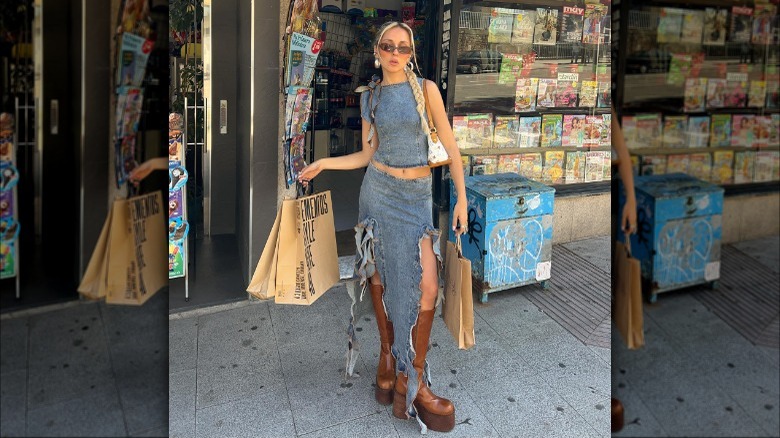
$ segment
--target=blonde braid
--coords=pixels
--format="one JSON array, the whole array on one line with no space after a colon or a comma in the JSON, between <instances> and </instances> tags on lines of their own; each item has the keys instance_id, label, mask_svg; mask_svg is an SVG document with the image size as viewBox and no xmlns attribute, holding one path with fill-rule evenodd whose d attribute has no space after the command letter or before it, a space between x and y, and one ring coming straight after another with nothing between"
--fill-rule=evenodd
<instances>
[{"instance_id":1,"label":"blonde braid","mask_svg":"<svg viewBox=\"0 0 780 438\"><path fill-rule=\"evenodd\" d=\"M425 107L425 102L423 92L421 87L417 80L417 77L410 67L405 72L412 89L416 103L417 103L416 108L420 118L422 127L425 134L429 134L430 130L426 119L424 115Z\"/></svg>"}]
</instances>

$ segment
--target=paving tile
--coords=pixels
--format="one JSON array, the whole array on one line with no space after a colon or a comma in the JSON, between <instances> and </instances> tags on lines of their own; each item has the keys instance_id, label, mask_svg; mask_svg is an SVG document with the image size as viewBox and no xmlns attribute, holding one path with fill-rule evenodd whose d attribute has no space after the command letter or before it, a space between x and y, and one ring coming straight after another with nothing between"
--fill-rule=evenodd
<instances>
[{"instance_id":1,"label":"paving tile","mask_svg":"<svg viewBox=\"0 0 780 438\"><path fill-rule=\"evenodd\" d=\"M31 436L43 437L48 436L57 436L70 437L74 436L85 437L95 436L102 437L127 436L127 432L122 417L122 411L116 391L109 389L100 393L81 398L73 399L29 410L27 420L27 433Z\"/></svg>"},{"instance_id":2,"label":"paving tile","mask_svg":"<svg viewBox=\"0 0 780 438\"><path fill-rule=\"evenodd\" d=\"M598 237L571 242L561 245L573 252L578 256L605 272L611 273L611 236Z\"/></svg>"},{"instance_id":3,"label":"paving tile","mask_svg":"<svg viewBox=\"0 0 780 438\"><path fill-rule=\"evenodd\" d=\"M397 438L399 435L394 426L397 420L392 419L384 409L378 409L379 412L363 417L352 420L333 426L299 436L299 437L304 438L354 437Z\"/></svg>"},{"instance_id":4,"label":"paving tile","mask_svg":"<svg viewBox=\"0 0 780 438\"><path fill-rule=\"evenodd\" d=\"M83 363L72 365L64 361L58 366L35 373L30 372L28 383L28 408L31 409L77 398L86 397L115 389L113 372L108 363L99 363L93 364Z\"/></svg>"},{"instance_id":5,"label":"paving tile","mask_svg":"<svg viewBox=\"0 0 780 438\"><path fill-rule=\"evenodd\" d=\"M541 377L561 396L573 407L579 411L588 407L594 406L611 394L611 386L610 367L606 366L600 359L595 356L591 358L583 357L577 361L541 373Z\"/></svg>"},{"instance_id":6,"label":"paving tile","mask_svg":"<svg viewBox=\"0 0 780 438\"><path fill-rule=\"evenodd\" d=\"M284 385L276 385L268 391L240 400L216 405L203 409L199 409L197 413L197 435L191 435L199 438L216 437L289 437L297 435Z\"/></svg>"},{"instance_id":7,"label":"paving tile","mask_svg":"<svg viewBox=\"0 0 780 438\"><path fill-rule=\"evenodd\" d=\"M132 434L159 427L167 426L168 422L169 402L169 375L165 368L166 362L164 357L153 357L141 356L133 361L115 362L114 366L116 383L124 411L128 432Z\"/></svg>"},{"instance_id":8,"label":"paving tile","mask_svg":"<svg viewBox=\"0 0 780 438\"><path fill-rule=\"evenodd\" d=\"M18 317L0 321L0 330L2 333L2 343L0 343L0 373L5 373L27 369L28 324L28 318L24 317Z\"/></svg>"},{"instance_id":9,"label":"paving tile","mask_svg":"<svg viewBox=\"0 0 780 438\"><path fill-rule=\"evenodd\" d=\"M475 313L483 318L485 322L499 334L527 329L531 325L541 320L549 318L523 295L524 288L515 289L489 294L488 302L484 304L475 301L474 308Z\"/></svg>"},{"instance_id":10,"label":"paving tile","mask_svg":"<svg viewBox=\"0 0 780 438\"><path fill-rule=\"evenodd\" d=\"M198 323L198 333L197 356L198 366L231 363L247 364L259 361L266 361L276 357L271 321L267 306L263 304L243 307L200 317Z\"/></svg>"},{"instance_id":11,"label":"paving tile","mask_svg":"<svg viewBox=\"0 0 780 438\"><path fill-rule=\"evenodd\" d=\"M731 245L746 254L753 258L762 265L776 272L780 272L780 236L771 236L768 237L740 242Z\"/></svg>"},{"instance_id":12,"label":"paving tile","mask_svg":"<svg viewBox=\"0 0 780 438\"><path fill-rule=\"evenodd\" d=\"M27 371L23 369L0 374L0 419L0 436L25 436L26 406L26 393Z\"/></svg>"},{"instance_id":13,"label":"paving tile","mask_svg":"<svg viewBox=\"0 0 780 438\"><path fill-rule=\"evenodd\" d=\"M603 437L609 437L611 434L611 398L609 397L594 403L574 408L591 426L598 433Z\"/></svg>"},{"instance_id":14,"label":"paving tile","mask_svg":"<svg viewBox=\"0 0 780 438\"><path fill-rule=\"evenodd\" d=\"M622 403L624 408L624 426L622 430L614 434L615 437L648 437L671 436L658 421L651 410L642 400L639 394L633 390L631 385L626 378L619 376L613 376L612 391L612 395Z\"/></svg>"},{"instance_id":15,"label":"paving tile","mask_svg":"<svg viewBox=\"0 0 780 438\"><path fill-rule=\"evenodd\" d=\"M755 347L760 351L764 353L764 354L768 359L776 368L780 368L780 350L768 347L762 346Z\"/></svg>"},{"instance_id":16,"label":"paving tile","mask_svg":"<svg viewBox=\"0 0 780 438\"><path fill-rule=\"evenodd\" d=\"M383 407L374 400L373 375L368 373L363 369L358 369L364 377L345 379L340 367L344 366L341 358L326 357L322 360L319 368L305 370L307 374L299 373L293 378L287 377L286 382L290 405L295 422L296 432L300 435L332 426L343 422L373 414Z\"/></svg>"},{"instance_id":17,"label":"paving tile","mask_svg":"<svg viewBox=\"0 0 780 438\"><path fill-rule=\"evenodd\" d=\"M129 436L134 437L139 437L160 438L167 438L169 435L169 430L167 426L157 428L130 434Z\"/></svg>"},{"instance_id":18,"label":"paving tile","mask_svg":"<svg viewBox=\"0 0 780 438\"><path fill-rule=\"evenodd\" d=\"M147 301L143 306L131 306L109 305L101 302L101 312L106 330L109 348L113 357L124 355L132 356L157 355L169 349L168 293L166 287Z\"/></svg>"},{"instance_id":19,"label":"paving tile","mask_svg":"<svg viewBox=\"0 0 780 438\"><path fill-rule=\"evenodd\" d=\"M606 365L611 366L611 358L612 352L611 348L606 348L590 345L588 346Z\"/></svg>"},{"instance_id":20,"label":"paving tile","mask_svg":"<svg viewBox=\"0 0 780 438\"><path fill-rule=\"evenodd\" d=\"M672 375L658 381L653 385L642 387L638 394L665 430L670 431L676 435L685 436L704 434L708 436L761 436L766 434L746 413L735 401L719 388L708 377L693 373L686 375Z\"/></svg>"},{"instance_id":21,"label":"paving tile","mask_svg":"<svg viewBox=\"0 0 780 438\"><path fill-rule=\"evenodd\" d=\"M197 361L198 317L191 317L182 319L174 319L169 321L169 373L174 373L186 370L195 369L197 366Z\"/></svg>"},{"instance_id":22,"label":"paving tile","mask_svg":"<svg viewBox=\"0 0 780 438\"><path fill-rule=\"evenodd\" d=\"M260 358L255 362L240 362L229 360L200 365L197 369L197 405L198 409L245 398L264 391L273 386L283 383L283 377L277 357Z\"/></svg>"},{"instance_id":23,"label":"paving tile","mask_svg":"<svg viewBox=\"0 0 780 438\"><path fill-rule=\"evenodd\" d=\"M539 376L533 376L523 379L506 378L497 379L487 384L467 388L472 398L486 416L500 436L559 437L592 437L599 436L598 432L573 408L562 398Z\"/></svg>"},{"instance_id":24,"label":"paving tile","mask_svg":"<svg viewBox=\"0 0 780 438\"><path fill-rule=\"evenodd\" d=\"M432 389L434 393L452 401L455 407L455 428L446 434L447 437L496 437L500 436L498 432L492 425L479 404L475 403L465 386L461 384L464 376L445 373L434 382ZM420 436L420 428L418 422L414 419L401 420L396 418L393 424L401 437L415 438ZM429 430L428 434L432 436L446 435Z\"/></svg>"},{"instance_id":25,"label":"paving tile","mask_svg":"<svg viewBox=\"0 0 780 438\"><path fill-rule=\"evenodd\" d=\"M171 438L190 438L195 436L196 418L196 369L169 374L169 434Z\"/></svg>"}]
</instances>

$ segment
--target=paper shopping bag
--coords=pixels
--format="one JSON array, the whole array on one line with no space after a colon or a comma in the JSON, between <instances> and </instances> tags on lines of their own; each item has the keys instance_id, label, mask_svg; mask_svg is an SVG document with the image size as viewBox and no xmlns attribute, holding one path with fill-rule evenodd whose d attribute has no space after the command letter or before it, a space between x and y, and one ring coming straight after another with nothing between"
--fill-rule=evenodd
<instances>
[{"instance_id":1,"label":"paper shopping bag","mask_svg":"<svg viewBox=\"0 0 780 438\"><path fill-rule=\"evenodd\" d=\"M330 191L324 192L297 199L283 201L278 238L275 303L310 305L340 280L336 245L334 219Z\"/></svg>"},{"instance_id":2,"label":"paper shopping bag","mask_svg":"<svg viewBox=\"0 0 780 438\"><path fill-rule=\"evenodd\" d=\"M110 208L102 229L86 270L77 289L80 294L89 299L100 299L106 296L106 289L107 261L109 241L109 236L113 214L113 208Z\"/></svg>"},{"instance_id":3,"label":"paper shopping bag","mask_svg":"<svg viewBox=\"0 0 780 438\"><path fill-rule=\"evenodd\" d=\"M109 234L106 283L106 302L112 304L141 305L163 287L167 285L167 237L165 231L165 221L168 212L163 207L160 192L155 192L148 194L114 201L111 225Z\"/></svg>"},{"instance_id":4,"label":"paper shopping bag","mask_svg":"<svg viewBox=\"0 0 780 438\"><path fill-rule=\"evenodd\" d=\"M279 209L276 216L275 220L255 271L248 287L247 292L260 299L268 299L275 298L276 269L278 258L279 228L281 223L282 209Z\"/></svg>"},{"instance_id":5,"label":"paper shopping bag","mask_svg":"<svg viewBox=\"0 0 780 438\"><path fill-rule=\"evenodd\" d=\"M630 237L626 235L626 244L616 241L614 273L616 277L614 295L614 302L612 312L615 323L628 348L633 349L641 348L644 344L641 280L641 266L639 261L631 256L630 243Z\"/></svg>"},{"instance_id":6,"label":"paper shopping bag","mask_svg":"<svg viewBox=\"0 0 780 438\"><path fill-rule=\"evenodd\" d=\"M458 349L467 349L475 345L473 303L471 269L471 261L463 257L460 236L457 236L455 243L447 242L445 258L445 278L444 301L442 307L442 311L445 323L453 337L458 343Z\"/></svg>"}]
</instances>

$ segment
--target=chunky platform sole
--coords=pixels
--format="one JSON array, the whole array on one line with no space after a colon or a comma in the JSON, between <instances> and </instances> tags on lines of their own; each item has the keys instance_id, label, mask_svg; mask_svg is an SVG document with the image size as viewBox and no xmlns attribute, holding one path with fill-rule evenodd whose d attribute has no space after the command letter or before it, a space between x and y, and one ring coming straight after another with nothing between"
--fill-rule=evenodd
<instances>
[{"instance_id":1,"label":"chunky platform sole","mask_svg":"<svg viewBox=\"0 0 780 438\"><path fill-rule=\"evenodd\" d=\"M384 389L377 387L375 389L375 397L378 403L382 405L389 405L393 404L394 398L394 393L393 389Z\"/></svg>"},{"instance_id":2,"label":"chunky platform sole","mask_svg":"<svg viewBox=\"0 0 780 438\"><path fill-rule=\"evenodd\" d=\"M439 432L449 432L455 427L455 415L453 414L443 416L434 414L429 412L421 405L415 402L415 408L422 422L431 430ZM393 404L393 416L400 419L407 419L405 403L406 396L394 391Z\"/></svg>"}]
</instances>

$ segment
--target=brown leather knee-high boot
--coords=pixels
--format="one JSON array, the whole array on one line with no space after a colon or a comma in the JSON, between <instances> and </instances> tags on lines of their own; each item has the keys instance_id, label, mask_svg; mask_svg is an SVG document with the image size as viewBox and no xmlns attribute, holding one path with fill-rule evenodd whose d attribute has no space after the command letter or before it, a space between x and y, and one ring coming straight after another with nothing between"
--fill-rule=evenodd
<instances>
[{"instance_id":1,"label":"brown leather knee-high boot","mask_svg":"<svg viewBox=\"0 0 780 438\"><path fill-rule=\"evenodd\" d=\"M379 357L379 362L377 370L375 396L377 401L381 404L388 405L392 403L395 380L395 359L390 351L394 341L393 325L387 318L382 300L383 293L384 289L382 285L370 284L371 295L380 338L381 347Z\"/></svg>"},{"instance_id":2,"label":"brown leather knee-high boot","mask_svg":"<svg viewBox=\"0 0 780 438\"><path fill-rule=\"evenodd\" d=\"M412 340L415 351L413 365L418 375L418 391L414 403L415 408L420 418L430 430L442 432L447 432L453 429L455 424L454 406L450 400L435 395L423 381L423 372L435 310L419 311L417 322L412 332ZM406 419L406 411L407 376L400 372L396 380L393 403L393 413L396 418Z\"/></svg>"}]
</instances>

